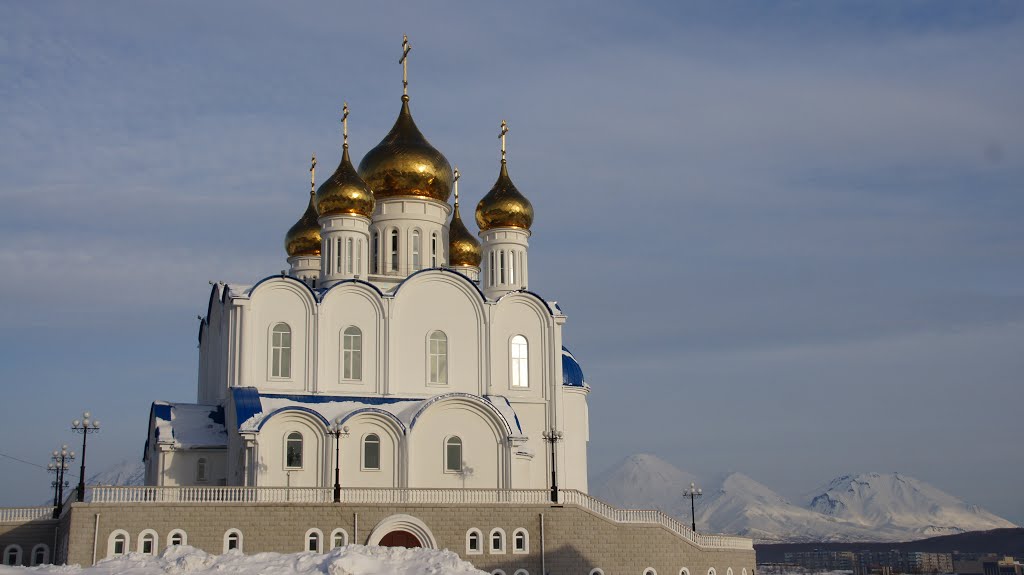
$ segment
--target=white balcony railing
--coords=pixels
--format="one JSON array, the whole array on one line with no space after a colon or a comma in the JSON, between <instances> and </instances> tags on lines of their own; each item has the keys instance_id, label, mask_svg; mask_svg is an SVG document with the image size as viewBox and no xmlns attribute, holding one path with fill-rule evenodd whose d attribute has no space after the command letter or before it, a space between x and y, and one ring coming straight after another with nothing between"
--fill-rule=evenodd
<instances>
[{"instance_id":1,"label":"white balcony railing","mask_svg":"<svg viewBox=\"0 0 1024 575\"><path fill-rule=\"evenodd\" d=\"M0 523L11 522L24 522L41 519L51 518L54 509L51 505L46 507L7 508L0 508Z\"/></svg>"},{"instance_id":2,"label":"white balcony railing","mask_svg":"<svg viewBox=\"0 0 1024 575\"><path fill-rule=\"evenodd\" d=\"M87 500L96 503L216 503L233 504L256 503L333 503L333 490L329 488L225 487L104 487L90 487ZM476 489L343 488L341 492L341 502L352 504L496 505L549 504L550 490ZM660 511L619 509L577 490L560 490L559 494L560 504L580 507L616 523L629 524L651 524L663 526L684 539L702 548L753 550L752 540L746 538L695 533L688 525Z\"/></svg>"}]
</instances>

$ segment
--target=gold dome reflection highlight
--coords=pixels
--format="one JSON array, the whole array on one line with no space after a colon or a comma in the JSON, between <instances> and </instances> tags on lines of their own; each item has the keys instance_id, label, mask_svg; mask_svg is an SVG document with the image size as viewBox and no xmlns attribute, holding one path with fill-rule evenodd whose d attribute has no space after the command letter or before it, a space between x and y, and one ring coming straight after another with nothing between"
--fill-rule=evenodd
<instances>
[{"instance_id":1,"label":"gold dome reflection highlight","mask_svg":"<svg viewBox=\"0 0 1024 575\"><path fill-rule=\"evenodd\" d=\"M321 238L317 210L314 203L314 195L311 190L309 203L301 218L288 231L285 238L285 248L289 257L302 256L319 256L321 252Z\"/></svg>"},{"instance_id":2,"label":"gold dome reflection highlight","mask_svg":"<svg viewBox=\"0 0 1024 575\"><path fill-rule=\"evenodd\" d=\"M520 193L511 180L508 174L506 161L502 160L499 176L496 182L489 192L481 199L477 206L475 215L477 223L481 231L485 231L496 228L505 227L519 228L529 230L534 218L534 210L530 201Z\"/></svg>"}]
</instances>

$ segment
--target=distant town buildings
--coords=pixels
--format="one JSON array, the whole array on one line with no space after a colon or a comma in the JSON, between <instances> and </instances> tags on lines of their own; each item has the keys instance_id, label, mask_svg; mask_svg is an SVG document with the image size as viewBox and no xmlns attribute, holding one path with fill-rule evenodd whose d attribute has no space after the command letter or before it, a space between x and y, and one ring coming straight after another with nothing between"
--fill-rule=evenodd
<instances>
[{"instance_id":1,"label":"distant town buildings","mask_svg":"<svg viewBox=\"0 0 1024 575\"><path fill-rule=\"evenodd\" d=\"M851 551L817 550L785 553L784 561L786 565L799 567L811 572L838 571L850 571L857 575L941 574L954 573L962 575L1024 575L1024 567L1012 557L984 554L941 553L914 551L902 551L894 549L886 551Z\"/></svg>"}]
</instances>

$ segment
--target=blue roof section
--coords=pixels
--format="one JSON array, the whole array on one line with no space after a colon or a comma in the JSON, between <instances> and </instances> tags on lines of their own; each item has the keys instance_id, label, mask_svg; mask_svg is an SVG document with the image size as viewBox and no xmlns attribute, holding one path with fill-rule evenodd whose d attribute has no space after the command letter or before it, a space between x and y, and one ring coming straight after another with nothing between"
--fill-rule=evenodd
<instances>
[{"instance_id":1,"label":"blue roof section","mask_svg":"<svg viewBox=\"0 0 1024 575\"><path fill-rule=\"evenodd\" d=\"M262 405L260 401L260 396L256 388L250 387L234 387L232 391L235 409L236 419L235 425L239 426L244 422L253 416L263 411Z\"/></svg>"},{"instance_id":2,"label":"blue roof section","mask_svg":"<svg viewBox=\"0 0 1024 575\"><path fill-rule=\"evenodd\" d=\"M580 365L569 350L563 345L562 353L563 385L575 387L587 387L582 369Z\"/></svg>"}]
</instances>

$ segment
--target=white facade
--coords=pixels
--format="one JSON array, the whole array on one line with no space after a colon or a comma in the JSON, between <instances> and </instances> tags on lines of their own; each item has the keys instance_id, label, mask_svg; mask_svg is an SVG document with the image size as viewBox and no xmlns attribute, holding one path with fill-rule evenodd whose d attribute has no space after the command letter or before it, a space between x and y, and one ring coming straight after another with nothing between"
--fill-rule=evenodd
<instances>
[{"instance_id":1,"label":"white facade","mask_svg":"<svg viewBox=\"0 0 1024 575\"><path fill-rule=\"evenodd\" d=\"M389 197L378 200L372 218L355 215L320 216L322 247L320 257L290 257L289 275L269 276L253 285L215 284L200 328L197 404L154 403L146 449L147 485L242 485L284 487L333 487L338 452L341 487L403 487L548 489L551 485L551 446L541 434L554 429L563 434L555 449L559 488L587 491L588 387L574 358L562 347L565 317L556 304L527 291L529 230L505 227L485 232L481 278L447 268L449 204L433 198ZM331 431L332 426L344 429L339 441Z\"/></svg>"}]
</instances>

